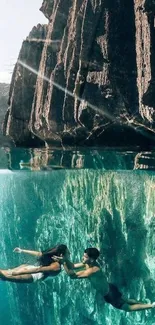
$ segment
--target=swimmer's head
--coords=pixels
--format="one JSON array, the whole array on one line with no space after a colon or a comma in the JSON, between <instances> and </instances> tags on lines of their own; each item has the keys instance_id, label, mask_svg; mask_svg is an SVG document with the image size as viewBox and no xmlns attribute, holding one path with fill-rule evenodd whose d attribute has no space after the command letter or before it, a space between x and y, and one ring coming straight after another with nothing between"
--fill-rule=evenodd
<instances>
[{"instance_id":1,"label":"swimmer's head","mask_svg":"<svg viewBox=\"0 0 155 325\"><path fill-rule=\"evenodd\" d=\"M66 259L70 259L70 255L71 255L69 250L68 247L65 253L65 257Z\"/></svg>"},{"instance_id":2,"label":"swimmer's head","mask_svg":"<svg viewBox=\"0 0 155 325\"><path fill-rule=\"evenodd\" d=\"M65 258L69 259L70 253L66 245L62 244L58 245L52 248L50 248L44 251L42 251L42 255L39 259L40 263L44 263L42 264L45 265L45 263L53 262L55 261L52 257L56 255L57 256L62 256L64 257L65 255ZM49 264L46 264L47 265Z\"/></svg>"},{"instance_id":3,"label":"swimmer's head","mask_svg":"<svg viewBox=\"0 0 155 325\"><path fill-rule=\"evenodd\" d=\"M67 254L66 253L70 252L69 251L66 245L62 244L58 245L57 246L53 248L53 253L52 251L53 255L52 253L53 256L55 251L55 255L59 256L63 256Z\"/></svg>"},{"instance_id":4,"label":"swimmer's head","mask_svg":"<svg viewBox=\"0 0 155 325\"><path fill-rule=\"evenodd\" d=\"M64 257L66 258L64 259L69 259L70 257L70 252L67 246L63 244L59 245L58 245L52 249L52 252L51 259L53 255Z\"/></svg>"},{"instance_id":5,"label":"swimmer's head","mask_svg":"<svg viewBox=\"0 0 155 325\"><path fill-rule=\"evenodd\" d=\"M98 249L96 248L90 247L92 248L89 248L85 249L84 254L82 260L83 263L85 264L94 262L99 257L100 253Z\"/></svg>"}]
</instances>

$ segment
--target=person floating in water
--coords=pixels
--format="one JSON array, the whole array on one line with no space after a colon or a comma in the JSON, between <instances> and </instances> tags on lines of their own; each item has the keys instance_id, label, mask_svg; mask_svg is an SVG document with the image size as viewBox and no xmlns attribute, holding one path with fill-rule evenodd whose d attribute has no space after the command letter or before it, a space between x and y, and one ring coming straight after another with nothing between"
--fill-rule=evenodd
<instances>
[{"instance_id":1,"label":"person floating in water","mask_svg":"<svg viewBox=\"0 0 155 325\"><path fill-rule=\"evenodd\" d=\"M62 258L69 259L70 254L68 249L66 245L61 244L54 247L41 252L42 251L37 251L27 250L19 248L18 247L14 249L14 252L20 253L24 253L32 255L37 257L37 264L40 264L38 265L30 265L24 264L12 269L4 270L0 270L0 279L7 281L21 283L30 283L35 282L41 280L45 280L48 276L52 277L58 275L61 271L61 260L60 258L60 261L55 261L53 258L54 255L61 256L61 258Z\"/></svg>"},{"instance_id":2,"label":"person floating in water","mask_svg":"<svg viewBox=\"0 0 155 325\"><path fill-rule=\"evenodd\" d=\"M55 261L59 261L61 260L65 270L68 275L73 279L80 279L84 278L84 279L88 278L93 286L101 295L107 303L109 303L114 307L118 309L123 310L127 312L137 311L154 308L155 307L155 303L142 303L133 299L127 299L122 296L122 294L114 284L108 283L107 279L104 273L96 261L100 254L98 248L87 248L84 252L81 264L78 265L84 269L77 272L74 271L74 264L64 256L65 257L60 257L54 256Z\"/></svg>"}]
</instances>

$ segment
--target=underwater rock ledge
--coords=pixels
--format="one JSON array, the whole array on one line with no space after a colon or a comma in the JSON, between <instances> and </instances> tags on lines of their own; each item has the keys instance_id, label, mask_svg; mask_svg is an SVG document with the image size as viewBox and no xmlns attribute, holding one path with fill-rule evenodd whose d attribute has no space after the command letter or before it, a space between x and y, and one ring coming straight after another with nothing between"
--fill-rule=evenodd
<instances>
[{"instance_id":1,"label":"underwater rock ledge","mask_svg":"<svg viewBox=\"0 0 155 325\"><path fill-rule=\"evenodd\" d=\"M142 147L148 147L155 143L155 114L154 77L155 57L154 26L154 1L144 0L127 1L123 0L116 1L110 0L100 1L66 0L64 5L64 0L44 0L41 9L49 21L48 25L39 25L33 29L29 36L23 43L13 75L10 89L9 106L5 119L3 131L13 139L17 146L25 146L30 147L34 146L54 145L58 147L65 145L78 146L119 146L138 145Z\"/></svg>"}]
</instances>

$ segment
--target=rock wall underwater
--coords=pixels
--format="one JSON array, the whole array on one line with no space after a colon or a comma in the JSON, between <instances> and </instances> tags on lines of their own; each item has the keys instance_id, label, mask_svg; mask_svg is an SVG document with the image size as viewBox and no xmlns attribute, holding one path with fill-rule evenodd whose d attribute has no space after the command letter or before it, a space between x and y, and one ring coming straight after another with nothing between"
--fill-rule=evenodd
<instances>
[{"instance_id":1,"label":"rock wall underwater","mask_svg":"<svg viewBox=\"0 0 155 325\"><path fill-rule=\"evenodd\" d=\"M80 146L105 145L140 145L145 147L154 144L154 110L155 106L154 87L155 48L154 35L154 23L155 9L154 0L133 0L129 1L121 0L65 0L65 5L63 0L44 0L41 9L49 21L48 25L37 25L23 43L13 75L11 84L9 106L4 125L4 134L11 136L17 145L28 146L40 146L46 144L59 146L64 145Z\"/></svg>"},{"instance_id":2,"label":"rock wall underwater","mask_svg":"<svg viewBox=\"0 0 155 325\"><path fill-rule=\"evenodd\" d=\"M0 180L0 206L1 246L0 264L1 268L16 266L20 263L34 262L34 260L23 255L13 253L13 248L17 246L29 249L34 248L40 250L58 243L66 243L69 247L74 261L80 260L84 249L90 245L99 247L101 252L100 262L106 273L108 280L117 284L121 291L129 297L145 301L146 298L153 302L155 295L154 245L155 239L154 227L155 195L155 174L147 171L111 171L107 172L84 169L79 171L65 170L50 172L17 172L1 175ZM104 303L101 297L97 296L87 280L75 281L68 279L64 271L60 275L47 281L28 285L8 283L0 280L0 319L4 324L21 325L48 325L52 324L61 325L113 325L145 324L150 325L154 322L154 309L135 313L127 313L115 309L109 305Z\"/></svg>"}]
</instances>

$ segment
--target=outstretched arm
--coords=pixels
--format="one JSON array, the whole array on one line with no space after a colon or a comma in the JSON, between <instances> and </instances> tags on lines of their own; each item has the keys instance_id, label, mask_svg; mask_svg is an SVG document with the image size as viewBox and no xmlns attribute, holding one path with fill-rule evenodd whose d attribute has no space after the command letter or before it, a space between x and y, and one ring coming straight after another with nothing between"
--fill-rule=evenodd
<instances>
[{"instance_id":1,"label":"outstretched arm","mask_svg":"<svg viewBox=\"0 0 155 325\"><path fill-rule=\"evenodd\" d=\"M75 269L84 268L85 266L86 265L81 262L79 263L74 263L69 260L67 260L68 266L70 269ZM64 258L59 256L53 256L52 258L56 261L62 264L65 262Z\"/></svg>"},{"instance_id":2,"label":"outstretched arm","mask_svg":"<svg viewBox=\"0 0 155 325\"><path fill-rule=\"evenodd\" d=\"M92 267L86 270L84 270L76 272L75 272L72 267L71 269L70 261L66 260L67 261L64 261L63 265L66 272L70 277L72 279L78 279L87 278L91 276L100 270L99 269L98 267Z\"/></svg>"},{"instance_id":3,"label":"outstretched arm","mask_svg":"<svg viewBox=\"0 0 155 325\"><path fill-rule=\"evenodd\" d=\"M75 269L84 268L85 266L82 262L81 263L77 263L73 264L73 269Z\"/></svg>"},{"instance_id":4,"label":"outstretched arm","mask_svg":"<svg viewBox=\"0 0 155 325\"><path fill-rule=\"evenodd\" d=\"M67 264L70 269L80 269L85 267L86 266L82 263L75 263L75 264L72 262L68 260L67 259Z\"/></svg>"},{"instance_id":5,"label":"outstretched arm","mask_svg":"<svg viewBox=\"0 0 155 325\"><path fill-rule=\"evenodd\" d=\"M18 247L17 247L12 251L15 252L20 253L24 253L39 257L42 256L42 252L38 251L28 250L22 249Z\"/></svg>"}]
</instances>

